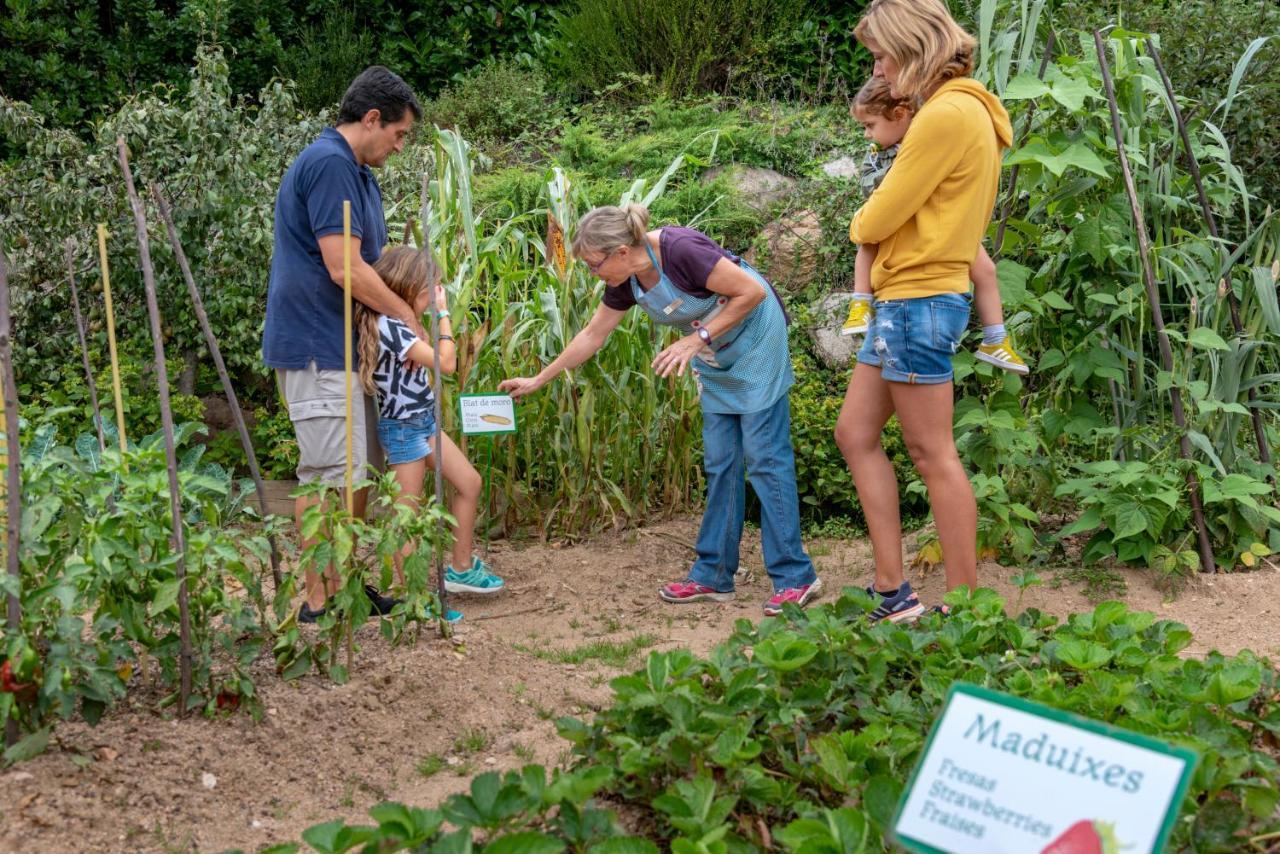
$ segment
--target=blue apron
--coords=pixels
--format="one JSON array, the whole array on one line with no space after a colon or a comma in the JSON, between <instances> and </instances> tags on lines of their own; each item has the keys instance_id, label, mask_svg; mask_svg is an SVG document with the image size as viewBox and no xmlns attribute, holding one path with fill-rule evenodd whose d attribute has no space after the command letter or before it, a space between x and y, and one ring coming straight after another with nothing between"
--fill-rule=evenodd
<instances>
[{"instance_id":1,"label":"blue apron","mask_svg":"<svg viewBox=\"0 0 1280 854\"><path fill-rule=\"evenodd\" d=\"M795 382L788 351L786 321L779 299L775 298L765 279L744 261L740 266L756 279L766 298L737 324L719 335L692 359L691 366L698 384L701 404L705 411L723 414L742 414L760 411L773 405ZM633 276L629 282L636 302L656 323L680 328L687 336L708 323L723 310L729 299L719 293L700 298L677 288L666 274L646 241L645 248L659 276L659 282L646 293Z\"/></svg>"}]
</instances>

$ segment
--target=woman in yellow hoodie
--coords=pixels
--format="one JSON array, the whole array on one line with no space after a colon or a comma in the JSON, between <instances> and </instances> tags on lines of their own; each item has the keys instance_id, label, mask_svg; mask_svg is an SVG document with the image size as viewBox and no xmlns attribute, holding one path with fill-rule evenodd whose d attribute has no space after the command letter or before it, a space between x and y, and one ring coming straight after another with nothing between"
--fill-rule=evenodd
<instances>
[{"instance_id":1,"label":"woman in yellow hoodie","mask_svg":"<svg viewBox=\"0 0 1280 854\"><path fill-rule=\"evenodd\" d=\"M861 349L836 426L836 439L849 465L869 529L875 562L875 582L869 590L879 600L871 618L897 621L918 617L925 610L903 576L898 489L895 473L881 444L881 431L891 415L897 413L906 446L928 490L943 555L948 589L976 585L976 507L971 487L954 445L952 358L966 327L970 308L969 271L990 218L997 191L1001 149L1011 143L1011 128L1006 110L982 85L969 78L975 41L951 17L941 0L873 0L854 32L874 57L874 75L886 79L894 96L915 99L920 105L891 170L853 219L849 230L852 242L879 244L872 272L875 319Z\"/></svg>"}]
</instances>

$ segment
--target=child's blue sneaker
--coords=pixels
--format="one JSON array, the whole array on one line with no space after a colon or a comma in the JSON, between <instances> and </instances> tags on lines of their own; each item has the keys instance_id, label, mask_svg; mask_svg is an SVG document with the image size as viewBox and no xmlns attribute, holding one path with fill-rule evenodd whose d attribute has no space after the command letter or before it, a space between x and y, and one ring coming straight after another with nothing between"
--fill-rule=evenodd
<instances>
[{"instance_id":1,"label":"child's blue sneaker","mask_svg":"<svg viewBox=\"0 0 1280 854\"><path fill-rule=\"evenodd\" d=\"M446 622L453 624L458 622L463 619L463 615L461 612L450 609L446 612L445 617Z\"/></svg>"},{"instance_id":2,"label":"child's blue sneaker","mask_svg":"<svg viewBox=\"0 0 1280 854\"><path fill-rule=\"evenodd\" d=\"M504 581L492 572L487 564L477 556L473 556L472 564L466 572L457 572L450 566L446 567L445 576L445 590L451 593L465 593L486 595L500 592L504 587Z\"/></svg>"},{"instance_id":3,"label":"child's blue sneaker","mask_svg":"<svg viewBox=\"0 0 1280 854\"><path fill-rule=\"evenodd\" d=\"M904 581L896 591L886 594L876 590L873 586L868 586L867 591L873 598L879 598L879 605L867 616L871 623L886 619L893 623L919 618L926 611L908 582Z\"/></svg>"}]
</instances>

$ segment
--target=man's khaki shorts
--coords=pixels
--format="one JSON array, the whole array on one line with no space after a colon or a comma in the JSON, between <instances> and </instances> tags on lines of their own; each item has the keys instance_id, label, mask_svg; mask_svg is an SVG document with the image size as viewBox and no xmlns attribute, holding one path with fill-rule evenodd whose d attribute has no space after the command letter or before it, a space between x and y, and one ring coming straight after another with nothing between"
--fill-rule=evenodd
<instances>
[{"instance_id":1,"label":"man's khaki shorts","mask_svg":"<svg viewBox=\"0 0 1280 854\"><path fill-rule=\"evenodd\" d=\"M297 478L302 484L318 480L340 487L344 484L346 468L346 372L341 370L319 370L314 361L308 367L300 370L277 369L277 379L288 408L289 416L294 426L300 454ZM377 410L373 398L363 393L357 374L351 375L353 397L352 418L352 462L354 479L357 483L371 473L370 469L382 469L382 452L376 438Z\"/></svg>"}]
</instances>

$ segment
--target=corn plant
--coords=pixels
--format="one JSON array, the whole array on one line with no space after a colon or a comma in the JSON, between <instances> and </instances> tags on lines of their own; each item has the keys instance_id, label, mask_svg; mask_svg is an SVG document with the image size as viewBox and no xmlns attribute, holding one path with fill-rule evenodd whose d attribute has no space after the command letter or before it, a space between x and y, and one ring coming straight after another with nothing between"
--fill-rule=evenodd
<instances>
[{"instance_id":1,"label":"corn plant","mask_svg":"<svg viewBox=\"0 0 1280 854\"><path fill-rule=\"evenodd\" d=\"M499 443L491 476L495 488L490 517L502 526L533 522L543 535L634 523L656 508L672 510L687 506L700 492L695 388L688 378L657 379L648 365L664 344L664 334L636 312L624 319L597 357L522 403L519 416L523 431L511 439L481 439ZM590 207L587 192L559 167L546 173L545 207L491 222L474 210L470 190L475 158L466 142L450 130L436 133L433 156L434 178L429 184L430 238L448 286L459 347L459 365L454 387L459 392L491 391L506 377L535 373L558 354L587 323L600 301L603 285L543 237L551 220L570 237L580 215ZM686 164L682 153L651 183L641 177L627 190L627 198L651 203ZM446 413L446 429L457 419L451 408Z\"/></svg>"}]
</instances>

